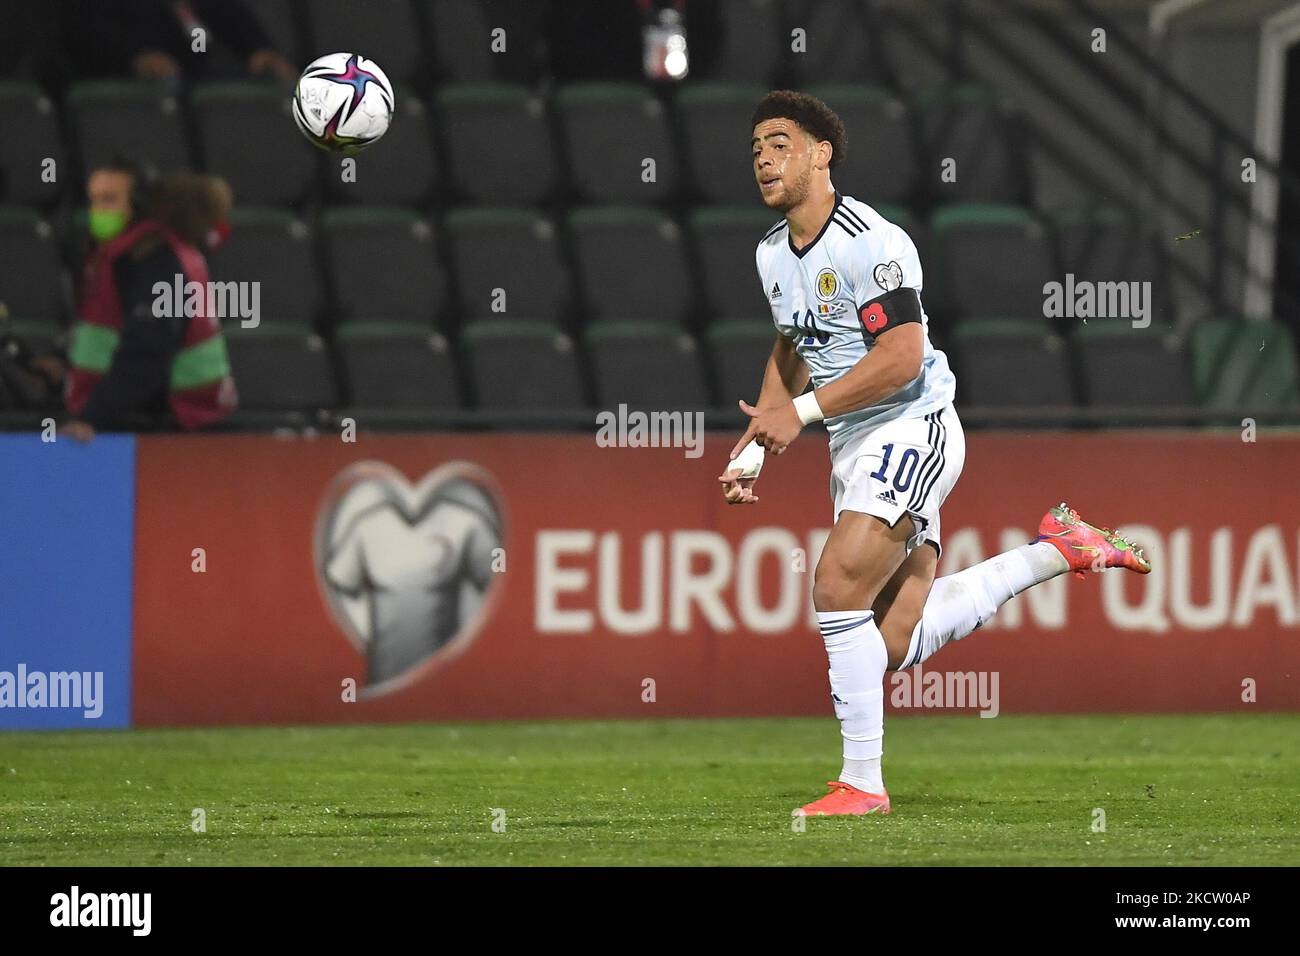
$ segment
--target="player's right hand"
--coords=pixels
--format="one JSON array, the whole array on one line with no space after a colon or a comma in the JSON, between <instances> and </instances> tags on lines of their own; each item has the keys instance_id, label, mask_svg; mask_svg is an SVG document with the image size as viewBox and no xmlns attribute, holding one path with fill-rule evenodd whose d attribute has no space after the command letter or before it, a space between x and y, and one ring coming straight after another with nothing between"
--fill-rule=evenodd
<instances>
[{"instance_id":1,"label":"player's right hand","mask_svg":"<svg viewBox=\"0 0 1300 956\"><path fill-rule=\"evenodd\" d=\"M757 503L759 500L752 490L757 478L740 478L741 468L731 468L717 478L722 484L724 496L728 504L740 504Z\"/></svg>"}]
</instances>

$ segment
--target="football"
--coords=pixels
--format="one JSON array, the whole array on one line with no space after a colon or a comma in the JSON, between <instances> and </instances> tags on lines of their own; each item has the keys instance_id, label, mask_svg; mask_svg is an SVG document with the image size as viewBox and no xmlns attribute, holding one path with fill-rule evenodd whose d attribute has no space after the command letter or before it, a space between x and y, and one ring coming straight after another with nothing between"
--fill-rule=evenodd
<instances>
[{"instance_id":1,"label":"football","mask_svg":"<svg viewBox=\"0 0 1300 956\"><path fill-rule=\"evenodd\" d=\"M389 127L394 109L394 93L385 72L373 61L355 53L339 52L320 57L306 67L295 86L292 109L296 124L311 143L328 151L349 154L358 152L381 138Z\"/></svg>"}]
</instances>

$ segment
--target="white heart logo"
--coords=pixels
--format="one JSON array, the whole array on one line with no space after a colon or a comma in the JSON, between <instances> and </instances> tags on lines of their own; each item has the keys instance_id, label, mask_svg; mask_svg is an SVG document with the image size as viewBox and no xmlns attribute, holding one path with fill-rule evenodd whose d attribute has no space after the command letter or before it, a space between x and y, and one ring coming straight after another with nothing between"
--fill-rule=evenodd
<instances>
[{"instance_id":1,"label":"white heart logo","mask_svg":"<svg viewBox=\"0 0 1300 956\"><path fill-rule=\"evenodd\" d=\"M413 486L399 470L379 461L362 461L349 466L329 484L318 511L314 537L314 564L323 599L339 627L368 664L361 697L376 697L404 687L466 650L491 612L505 525L496 481L484 469L467 462L451 462L438 467Z\"/></svg>"}]
</instances>

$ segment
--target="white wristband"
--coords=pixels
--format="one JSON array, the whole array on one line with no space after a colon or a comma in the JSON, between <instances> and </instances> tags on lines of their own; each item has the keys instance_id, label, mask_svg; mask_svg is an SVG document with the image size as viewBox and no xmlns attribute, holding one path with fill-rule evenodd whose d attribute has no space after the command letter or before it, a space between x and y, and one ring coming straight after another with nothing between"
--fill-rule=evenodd
<instances>
[{"instance_id":1,"label":"white wristband","mask_svg":"<svg viewBox=\"0 0 1300 956\"><path fill-rule=\"evenodd\" d=\"M800 395L793 400L794 407L802 423L805 425L824 420L824 415L815 395L815 391L809 391Z\"/></svg>"},{"instance_id":2,"label":"white wristband","mask_svg":"<svg viewBox=\"0 0 1300 956\"><path fill-rule=\"evenodd\" d=\"M728 465L724 471L730 471L740 467L741 473L737 478L744 479L758 478L765 459L764 447L752 439Z\"/></svg>"}]
</instances>

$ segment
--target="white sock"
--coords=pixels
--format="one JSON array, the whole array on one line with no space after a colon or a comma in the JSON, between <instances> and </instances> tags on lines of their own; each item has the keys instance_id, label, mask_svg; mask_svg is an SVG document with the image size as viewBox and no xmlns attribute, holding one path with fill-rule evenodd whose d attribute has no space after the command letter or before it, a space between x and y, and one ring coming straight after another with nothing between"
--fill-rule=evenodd
<instances>
[{"instance_id":1,"label":"white sock","mask_svg":"<svg viewBox=\"0 0 1300 956\"><path fill-rule=\"evenodd\" d=\"M921 618L913 632L907 656L899 669L907 668L926 660L951 640L959 640L991 619L1000 606L1014 596L1035 585L1051 579L1069 570L1068 562L1053 545L1045 541L1017 547L959 572L936 579L924 606Z\"/></svg>"},{"instance_id":2,"label":"white sock","mask_svg":"<svg viewBox=\"0 0 1300 956\"><path fill-rule=\"evenodd\" d=\"M888 664L888 652L871 610L853 611L819 612L817 617L830 662L829 675L835 711L840 721L843 749L843 767L839 780L866 792L884 793L881 766L883 743L883 680Z\"/></svg>"}]
</instances>

